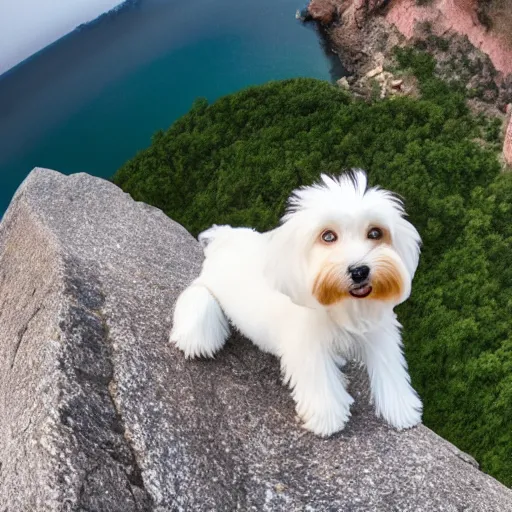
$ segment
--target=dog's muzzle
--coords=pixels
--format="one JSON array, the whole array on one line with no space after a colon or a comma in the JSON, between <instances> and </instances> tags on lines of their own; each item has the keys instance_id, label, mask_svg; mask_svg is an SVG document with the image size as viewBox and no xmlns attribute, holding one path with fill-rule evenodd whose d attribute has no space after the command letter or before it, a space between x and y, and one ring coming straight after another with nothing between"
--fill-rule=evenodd
<instances>
[{"instance_id":1,"label":"dog's muzzle","mask_svg":"<svg viewBox=\"0 0 512 512\"><path fill-rule=\"evenodd\" d=\"M372 288L370 284L368 279L370 274L370 269L367 265L356 266L349 267L348 272L354 284L349 291L350 295L356 298L364 298L368 296L372 292Z\"/></svg>"}]
</instances>

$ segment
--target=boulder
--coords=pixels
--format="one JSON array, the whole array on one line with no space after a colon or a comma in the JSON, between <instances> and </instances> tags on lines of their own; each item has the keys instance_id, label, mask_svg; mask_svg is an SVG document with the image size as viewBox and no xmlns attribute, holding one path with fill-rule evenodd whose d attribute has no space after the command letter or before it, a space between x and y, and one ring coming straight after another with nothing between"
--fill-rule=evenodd
<instances>
[{"instance_id":1,"label":"boulder","mask_svg":"<svg viewBox=\"0 0 512 512\"><path fill-rule=\"evenodd\" d=\"M507 124L504 139L503 152L504 160L508 166L512 166L512 104L507 104Z\"/></svg>"},{"instance_id":2,"label":"boulder","mask_svg":"<svg viewBox=\"0 0 512 512\"><path fill-rule=\"evenodd\" d=\"M372 78L377 77L377 76L382 74L383 72L383 66L380 65L376 67L367 72L365 76L368 78Z\"/></svg>"},{"instance_id":3,"label":"boulder","mask_svg":"<svg viewBox=\"0 0 512 512\"><path fill-rule=\"evenodd\" d=\"M323 25L328 25L332 23L335 19L336 15L336 6L334 0L311 0L308 5L307 9L311 19Z\"/></svg>"},{"instance_id":4,"label":"boulder","mask_svg":"<svg viewBox=\"0 0 512 512\"><path fill-rule=\"evenodd\" d=\"M403 79L395 79L391 81L391 86L393 89L400 90L402 89L403 81L404 83Z\"/></svg>"},{"instance_id":5,"label":"boulder","mask_svg":"<svg viewBox=\"0 0 512 512\"><path fill-rule=\"evenodd\" d=\"M350 89L350 85L347 79L347 77L343 77L339 79L336 82L339 87L343 89L348 90Z\"/></svg>"},{"instance_id":6,"label":"boulder","mask_svg":"<svg viewBox=\"0 0 512 512\"><path fill-rule=\"evenodd\" d=\"M233 510L284 511L302 510L321 511L512 511L512 492L479 470L472 459L422 425L405 432L396 432L375 417L368 401L367 382L359 369L349 368L350 390L356 400L351 421L343 432L323 440L300 428L289 391L281 384L278 361L236 334L214 360L187 361L168 341L173 303L180 292L198 274L203 256L199 246L185 229L154 208L134 201L112 183L84 174L65 176L51 170L35 169L16 194L0 226L0 510L5 511L229 511Z\"/></svg>"}]
</instances>

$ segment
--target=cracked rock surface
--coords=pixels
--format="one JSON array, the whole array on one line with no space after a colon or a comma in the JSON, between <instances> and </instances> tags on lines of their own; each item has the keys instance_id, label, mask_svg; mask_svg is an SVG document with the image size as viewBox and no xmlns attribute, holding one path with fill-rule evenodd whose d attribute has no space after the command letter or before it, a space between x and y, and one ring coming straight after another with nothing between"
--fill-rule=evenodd
<instances>
[{"instance_id":1,"label":"cracked rock surface","mask_svg":"<svg viewBox=\"0 0 512 512\"><path fill-rule=\"evenodd\" d=\"M366 380L360 370L350 369L351 392L356 400L351 421L343 432L328 439L319 439L299 427L289 393L280 383L278 362L236 335L214 361L186 361L168 342L173 303L183 288L198 274L203 253L188 232L155 208L136 202L111 183L83 174L67 177L53 171L35 169L20 188L0 226L0 512L51 511L319 511L512 511L512 492L476 468L473 460L423 426L404 432L396 432L375 418L368 402Z\"/></svg>"}]
</instances>

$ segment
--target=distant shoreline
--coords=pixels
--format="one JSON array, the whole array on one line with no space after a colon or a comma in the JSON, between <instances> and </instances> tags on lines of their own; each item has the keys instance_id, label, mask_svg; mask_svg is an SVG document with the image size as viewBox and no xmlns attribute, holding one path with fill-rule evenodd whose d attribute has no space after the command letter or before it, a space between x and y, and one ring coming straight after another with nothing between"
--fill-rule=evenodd
<instances>
[{"instance_id":1,"label":"distant shoreline","mask_svg":"<svg viewBox=\"0 0 512 512\"><path fill-rule=\"evenodd\" d=\"M85 22L77 26L74 30L79 31L86 30L100 23L117 15L122 11L128 8L134 7L140 4L143 0L122 0L120 3L108 11L101 14L95 18L87 22Z\"/></svg>"},{"instance_id":2,"label":"distant shoreline","mask_svg":"<svg viewBox=\"0 0 512 512\"><path fill-rule=\"evenodd\" d=\"M32 41L27 43L25 38L21 39L14 37L10 38L6 32L7 26L3 29L5 41L0 40L0 44L5 49L0 60L0 80L5 76L47 48L56 44L77 30L83 30L117 14L126 7L138 4L140 0L96 0L96 5L91 1L87 7L83 7L81 15L75 11L65 12L63 6L60 15L55 16L55 9L48 8L40 12L34 11L32 19L26 14L9 12L13 19L5 18L7 24L16 25L16 29L20 29L19 25L23 22L23 30L17 30L23 34L32 31ZM46 25L44 16L50 16ZM25 5L20 5L20 9L27 9ZM61 0L53 0L58 3Z\"/></svg>"}]
</instances>

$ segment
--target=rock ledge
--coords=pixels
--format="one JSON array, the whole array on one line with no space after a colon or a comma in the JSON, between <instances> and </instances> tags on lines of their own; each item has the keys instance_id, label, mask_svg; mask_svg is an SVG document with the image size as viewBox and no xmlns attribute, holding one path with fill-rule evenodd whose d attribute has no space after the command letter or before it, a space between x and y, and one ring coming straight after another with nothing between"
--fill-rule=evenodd
<instances>
[{"instance_id":1,"label":"rock ledge","mask_svg":"<svg viewBox=\"0 0 512 512\"><path fill-rule=\"evenodd\" d=\"M329 439L319 439L298 427L288 391L280 384L278 362L240 338L234 338L216 360L188 362L167 343L172 306L178 294L198 273L202 258L200 247L184 229L155 208L136 202L111 183L83 174L67 177L51 170L35 169L19 189L0 226L0 502L2 511L176 511L180 510L355 511L512 511L512 492L477 469L470 458L423 426L398 434L376 419L368 405L365 379L356 369L351 372L351 391L357 402L347 430Z\"/></svg>"}]
</instances>

